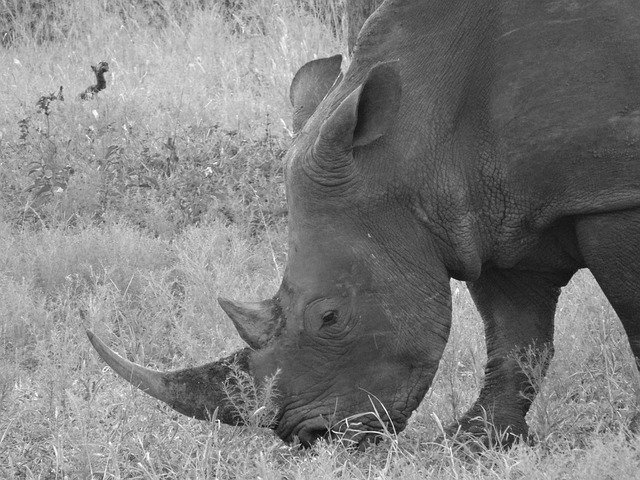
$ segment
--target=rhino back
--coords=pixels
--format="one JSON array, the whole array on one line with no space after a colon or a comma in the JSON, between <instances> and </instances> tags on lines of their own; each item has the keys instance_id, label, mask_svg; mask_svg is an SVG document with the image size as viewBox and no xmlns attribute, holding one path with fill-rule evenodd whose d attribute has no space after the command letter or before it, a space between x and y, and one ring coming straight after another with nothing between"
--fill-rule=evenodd
<instances>
[{"instance_id":1,"label":"rhino back","mask_svg":"<svg viewBox=\"0 0 640 480\"><path fill-rule=\"evenodd\" d=\"M498 157L517 188L555 205L554 216L608 210L640 205L640 51L640 3L630 0L601 2L556 0L545 2L505 2L500 31L495 42L494 65L495 70L491 89L490 128L497 138Z\"/></svg>"},{"instance_id":2,"label":"rhino back","mask_svg":"<svg viewBox=\"0 0 640 480\"><path fill-rule=\"evenodd\" d=\"M564 232L560 255L574 243L569 222L576 215L640 207L640 3L635 0L535 0L448 0L412 1L388 0L374 13L359 36L352 63L339 90L320 109L320 120L360 83L373 65L382 61L396 61L402 78L402 105L393 129L382 142L390 153L356 152L369 174L378 175L378 191L393 181L396 192L403 188L408 204L435 235L442 238L466 265L489 261L506 267L527 257L538 257L559 226ZM473 278L478 268L460 268L460 278ZM393 157L393 170L387 163Z\"/></svg>"}]
</instances>

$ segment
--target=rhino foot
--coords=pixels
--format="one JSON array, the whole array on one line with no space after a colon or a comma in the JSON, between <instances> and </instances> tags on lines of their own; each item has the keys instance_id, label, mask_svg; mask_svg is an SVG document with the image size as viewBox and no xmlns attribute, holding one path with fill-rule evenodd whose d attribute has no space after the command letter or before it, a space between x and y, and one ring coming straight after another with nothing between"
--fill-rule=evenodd
<instances>
[{"instance_id":1,"label":"rhino foot","mask_svg":"<svg viewBox=\"0 0 640 480\"><path fill-rule=\"evenodd\" d=\"M516 422L498 418L497 416L490 417L482 407L475 406L457 422L450 425L444 430L444 434L438 438L437 442L442 443L448 440L465 449L475 453L481 452L487 449L507 449L517 443L529 441L528 426L523 418Z\"/></svg>"}]
</instances>

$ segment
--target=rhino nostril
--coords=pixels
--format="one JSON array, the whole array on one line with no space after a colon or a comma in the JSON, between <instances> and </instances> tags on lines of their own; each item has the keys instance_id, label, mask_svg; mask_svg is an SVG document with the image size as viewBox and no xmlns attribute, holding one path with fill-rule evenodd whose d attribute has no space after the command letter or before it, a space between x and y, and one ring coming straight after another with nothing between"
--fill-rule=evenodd
<instances>
[{"instance_id":1,"label":"rhino nostril","mask_svg":"<svg viewBox=\"0 0 640 480\"><path fill-rule=\"evenodd\" d=\"M329 431L325 428L316 428L314 429L307 429L303 430L298 433L298 439L303 447L308 448L312 446L317 440L324 437L328 435Z\"/></svg>"}]
</instances>

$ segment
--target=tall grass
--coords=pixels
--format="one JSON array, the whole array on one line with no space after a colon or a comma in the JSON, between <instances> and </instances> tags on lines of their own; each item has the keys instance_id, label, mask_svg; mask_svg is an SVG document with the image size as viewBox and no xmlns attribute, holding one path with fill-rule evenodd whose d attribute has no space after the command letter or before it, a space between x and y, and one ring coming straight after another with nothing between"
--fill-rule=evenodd
<instances>
[{"instance_id":1,"label":"tall grass","mask_svg":"<svg viewBox=\"0 0 640 480\"><path fill-rule=\"evenodd\" d=\"M235 428L187 419L125 384L97 359L83 332L90 326L124 356L159 369L179 368L218 358L242 346L239 338L215 302L215 297L264 299L276 291L286 256L286 222L280 161L289 140L288 84L297 68L312 58L345 51L342 31L333 32L340 3L237 1L231 10L182 1L106 2L102 1L0 2L2 30L11 32L0 55L0 290L0 478L291 478L302 479L363 478L637 478L640 442L626 428L636 409L637 376L620 324L589 274L579 273L561 297L556 330L556 354L529 416L534 442L505 452L487 450L468 457L451 445L433 444L442 427L462 415L480 390L485 358L481 322L463 285L453 281L454 329L433 387L401 436L388 431L385 442L356 454L337 443L322 442L306 451L285 445L268 431L257 427ZM81 102L75 97L94 80L89 66L100 61L109 61L108 87L90 102ZM64 86L65 101L51 100L47 113L35 103ZM327 4L334 21L318 18Z\"/></svg>"},{"instance_id":2,"label":"tall grass","mask_svg":"<svg viewBox=\"0 0 640 480\"><path fill-rule=\"evenodd\" d=\"M123 216L159 235L170 236L180 229L215 217L235 222L260 223L265 212L278 218L284 207L281 182L269 180L281 178L280 158L290 136L288 85L296 68L313 57L338 51L338 43L316 17L291 5L251 2L251 9L226 11L221 7L203 9L196 5L169 2L162 8L143 2L138 4L94 2L58 2L51 15L67 22L74 18L77 30L58 34L52 42L39 44L30 37L0 51L3 68L0 81L5 87L0 92L1 176L3 208L0 214L8 221L46 225L74 224L79 219L101 220L111 214ZM106 60L110 65L107 88L92 102L77 102L77 95L95 81L89 65ZM35 105L39 98L57 90L63 85L66 101L51 101L46 112ZM166 19L158 26L153 23L154 12ZM147 10L133 6L147 5Z\"/></svg>"}]
</instances>

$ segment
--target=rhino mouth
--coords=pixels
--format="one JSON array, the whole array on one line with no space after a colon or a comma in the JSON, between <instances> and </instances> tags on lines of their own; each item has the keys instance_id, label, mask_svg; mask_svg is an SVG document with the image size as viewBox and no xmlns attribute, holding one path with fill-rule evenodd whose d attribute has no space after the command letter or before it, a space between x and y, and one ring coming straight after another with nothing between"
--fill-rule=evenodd
<instances>
[{"instance_id":1,"label":"rhino mouth","mask_svg":"<svg viewBox=\"0 0 640 480\"><path fill-rule=\"evenodd\" d=\"M315 427L307 426L299 429L295 435L300 443L304 447L309 447L321 439L340 442L347 448L362 451L369 445L378 443L388 436L385 430L381 429L370 429L363 425L358 426L352 426L348 429L344 429L321 427Z\"/></svg>"},{"instance_id":2,"label":"rhino mouth","mask_svg":"<svg viewBox=\"0 0 640 480\"><path fill-rule=\"evenodd\" d=\"M288 435L285 439L288 442L292 442L296 437L303 447L310 447L318 440L322 438L330 438L330 427L328 422L322 417L318 417L304 422L293 429L292 433Z\"/></svg>"},{"instance_id":3,"label":"rhino mouth","mask_svg":"<svg viewBox=\"0 0 640 480\"><path fill-rule=\"evenodd\" d=\"M321 439L341 442L345 447L362 450L369 444L378 444L382 439L403 431L406 425L406 420L384 421L376 411L352 416L340 421L330 421L328 416L321 415L301 422L289 432L276 432L287 442L292 442L297 438L302 447L309 447Z\"/></svg>"}]
</instances>

